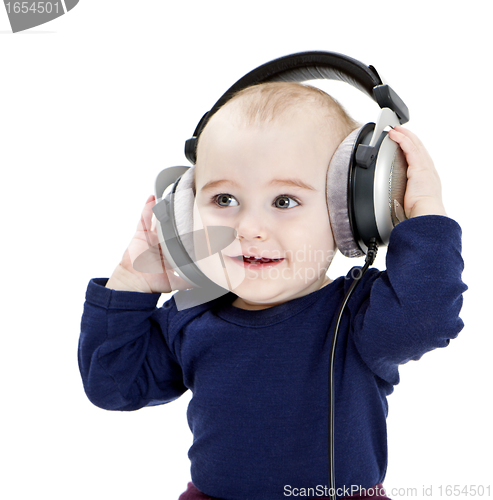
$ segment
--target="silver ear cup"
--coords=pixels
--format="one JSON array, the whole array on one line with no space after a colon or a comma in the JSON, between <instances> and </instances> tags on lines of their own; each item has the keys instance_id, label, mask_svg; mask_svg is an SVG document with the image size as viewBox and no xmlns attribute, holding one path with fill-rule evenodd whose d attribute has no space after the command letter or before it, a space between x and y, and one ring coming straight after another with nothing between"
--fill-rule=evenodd
<instances>
[{"instance_id":1,"label":"silver ear cup","mask_svg":"<svg viewBox=\"0 0 493 500\"><path fill-rule=\"evenodd\" d=\"M175 260L173 256L175 253L172 247L177 245L177 236L174 232L174 225L171 220L170 215L172 211L171 202L173 189L176 181L189 170L190 167L184 166L174 166L163 169L156 178L155 183L155 191L156 205L152 208L157 220L156 228L160 244L161 250L165 259L172 268L178 270L178 274L184 279L189 280L179 272L180 266Z\"/></svg>"},{"instance_id":2,"label":"silver ear cup","mask_svg":"<svg viewBox=\"0 0 493 500\"><path fill-rule=\"evenodd\" d=\"M375 175L373 189L373 194L375 215L375 219L380 239L382 244L388 244L392 229L400 222L406 219L404 211L404 198L407 181L407 162L403 153L399 146L386 135L380 146L375 167Z\"/></svg>"},{"instance_id":3,"label":"silver ear cup","mask_svg":"<svg viewBox=\"0 0 493 500\"><path fill-rule=\"evenodd\" d=\"M376 238L379 245L388 244L392 229L400 222L406 219L404 211L404 198L407 181L407 164L404 154L398 145L389 138L387 132L381 133L375 144L376 152L376 161L369 167L358 166L355 161L355 153L359 144L369 144L375 125L370 123L353 132L343 141L334 154L327 173L327 203L331 225L336 245L344 256L351 257L361 257L367 250L366 242L372 237Z\"/></svg>"},{"instance_id":4,"label":"silver ear cup","mask_svg":"<svg viewBox=\"0 0 493 500\"><path fill-rule=\"evenodd\" d=\"M162 252L167 262L178 275L193 286L199 286L208 281L195 264L193 254L193 243L192 239L193 223L192 213L194 196L193 191L193 174L190 167L180 167L167 167L158 176L155 183L156 201L153 211L157 219L157 230Z\"/></svg>"},{"instance_id":5,"label":"silver ear cup","mask_svg":"<svg viewBox=\"0 0 493 500\"><path fill-rule=\"evenodd\" d=\"M364 255L355 239L350 221L348 191L348 179L352 153L356 142L363 128L363 127L352 132L339 146L332 157L327 173L326 189L327 197L327 204L331 226L335 242L337 247L342 254L347 257L358 257Z\"/></svg>"},{"instance_id":6,"label":"silver ear cup","mask_svg":"<svg viewBox=\"0 0 493 500\"><path fill-rule=\"evenodd\" d=\"M228 292L205 275L198 264L201 260L214 256L219 260L221 251L235 241L236 235L234 228L222 226L207 226L207 228L195 228L193 223L195 194L194 175L194 167L170 167L159 174L156 184L156 192L157 204L152 208L157 220L157 229L162 252L166 260L175 273L194 287L201 288L204 292L198 292L193 295L200 304L203 298L209 300Z\"/></svg>"},{"instance_id":7,"label":"silver ear cup","mask_svg":"<svg viewBox=\"0 0 493 500\"><path fill-rule=\"evenodd\" d=\"M174 184L177 179L188 171L191 168L187 166L174 166L163 169L156 178L154 187L156 202L157 204L164 197L164 193L168 187Z\"/></svg>"},{"instance_id":8,"label":"silver ear cup","mask_svg":"<svg viewBox=\"0 0 493 500\"><path fill-rule=\"evenodd\" d=\"M176 231L184 248L193 261L197 261L194 253L193 232L194 227L193 220L193 210L195 197L194 174L195 167L191 167L182 175L176 187L175 193L173 210L174 214L174 222L176 227Z\"/></svg>"}]
</instances>

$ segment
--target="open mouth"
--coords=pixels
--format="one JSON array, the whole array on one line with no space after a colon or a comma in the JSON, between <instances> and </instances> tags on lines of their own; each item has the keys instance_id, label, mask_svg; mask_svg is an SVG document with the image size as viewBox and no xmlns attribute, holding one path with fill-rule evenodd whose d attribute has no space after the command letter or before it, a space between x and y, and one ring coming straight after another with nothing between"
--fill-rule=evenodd
<instances>
[{"instance_id":1,"label":"open mouth","mask_svg":"<svg viewBox=\"0 0 493 500\"><path fill-rule=\"evenodd\" d=\"M282 258L274 259L265 258L261 257L249 256L244 255L240 255L235 257L238 261L243 262L250 264L254 264L258 265L265 264L271 264L279 262L283 260Z\"/></svg>"}]
</instances>

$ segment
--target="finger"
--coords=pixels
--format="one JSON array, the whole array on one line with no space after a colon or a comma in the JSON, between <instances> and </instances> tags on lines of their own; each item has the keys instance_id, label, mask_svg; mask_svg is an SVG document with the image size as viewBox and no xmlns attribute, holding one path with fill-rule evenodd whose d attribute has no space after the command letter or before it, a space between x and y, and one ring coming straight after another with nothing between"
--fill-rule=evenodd
<instances>
[{"instance_id":1,"label":"finger","mask_svg":"<svg viewBox=\"0 0 493 500\"><path fill-rule=\"evenodd\" d=\"M421 144L408 135L403 133L399 130L389 130L389 135L390 139L397 143L405 154L408 164L411 165L418 163L420 155L421 155L424 149Z\"/></svg>"},{"instance_id":2,"label":"finger","mask_svg":"<svg viewBox=\"0 0 493 500\"><path fill-rule=\"evenodd\" d=\"M132 265L135 270L142 273L151 274L159 274L166 280L172 290L182 290L189 289L193 287L190 283L183 279L178 273L164 258L159 245L158 245L145 251L139 255L133 260Z\"/></svg>"},{"instance_id":3,"label":"finger","mask_svg":"<svg viewBox=\"0 0 493 500\"><path fill-rule=\"evenodd\" d=\"M144 230L144 225L149 231L151 227L151 223L153 212L152 210L155 204L155 199L154 195L150 195L147 200L145 205L141 213L141 216L138 227L138 230Z\"/></svg>"},{"instance_id":4,"label":"finger","mask_svg":"<svg viewBox=\"0 0 493 500\"><path fill-rule=\"evenodd\" d=\"M389 132L389 137L397 143L403 151L406 156L406 159L410 167L429 170L435 170L434 163L426 148L424 146L420 139L411 132L399 126Z\"/></svg>"},{"instance_id":5,"label":"finger","mask_svg":"<svg viewBox=\"0 0 493 500\"><path fill-rule=\"evenodd\" d=\"M155 199L153 195L150 195L142 211L140 219L137 228L136 233L134 237L141 239L145 239L149 247L155 245L157 241L157 235L153 234L152 229L152 219L153 213L152 209L155 204Z\"/></svg>"},{"instance_id":6,"label":"finger","mask_svg":"<svg viewBox=\"0 0 493 500\"><path fill-rule=\"evenodd\" d=\"M133 269L137 271L142 273L155 274L160 274L166 271L163 262L159 253L158 249L152 247L135 256L131 255Z\"/></svg>"},{"instance_id":7,"label":"finger","mask_svg":"<svg viewBox=\"0 0 493 500\"><path fill-rule=\"evenodd\" d=\"M415 134L409 130L401 126L397 126L393 129L397 132L401 133L405 136L408 137L418 150L422 151L428 154L428 152L425 146L419 137Z\"/></svg>"},{"instance_id":8,"label":"finger","mask_svg":"<svg viewBox=\"0 0 493 500\"><path fill-rule=\"evenodd\" d=\"M408 137L417 145L422 145L422 144L418 136L408 129L400 125L397 125L392 129Z\"/></svg>"}]
</instances>

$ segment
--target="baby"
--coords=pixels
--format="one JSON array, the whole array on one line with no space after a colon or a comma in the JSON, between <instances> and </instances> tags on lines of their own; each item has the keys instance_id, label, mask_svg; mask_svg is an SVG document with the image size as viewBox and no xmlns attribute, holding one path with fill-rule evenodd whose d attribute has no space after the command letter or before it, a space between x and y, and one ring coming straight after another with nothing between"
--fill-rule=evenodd
<instances>
[{"instance_id":1,"label":"baby","mask_svg":"<svg viewBox=\"0 0 493 500\"><path fill-rule=\"evenodd\" d=\"M180 500L217 498L227 500L267 500L297 496L323 498L328 496L328 358L336 314L355 273L331 281L326 275L336 249L331 230L326 193L327 166L339 144L357 125L331 97L317 89L294 83L266 83L242 90L211 118L199 139L195 172L194 226L224 226L236 229L236 240L222 251L224 267L197 263L213 282L234 284L229 294L179 312L173 298L157 309L158 294L191 287L171 271L153 274L136 271L131 262L149 247L153 197L147 202L136 234L110 279L91 279L87 292L80 339L79 364L86 392L92 403L109 410L132 410L172 401L189 389L194 393L187 413L194 440L189 452L192 481ZM355 291L341 325L335 367L335 456L337 497L363 498L371 490L373 498L386 498L382 486L387 464L386 418L388 397L399 380L398 365L420 357L427 351L447 345L463 327L459 315L465 285L461 282L460 226L446 216L442 201L440 181L429 155L417 137L400 126L388 134L402 149L409 165L404 207L408 219L394 228L387 252L387 271L369 270Z\"/></svg>"}]
</instances>

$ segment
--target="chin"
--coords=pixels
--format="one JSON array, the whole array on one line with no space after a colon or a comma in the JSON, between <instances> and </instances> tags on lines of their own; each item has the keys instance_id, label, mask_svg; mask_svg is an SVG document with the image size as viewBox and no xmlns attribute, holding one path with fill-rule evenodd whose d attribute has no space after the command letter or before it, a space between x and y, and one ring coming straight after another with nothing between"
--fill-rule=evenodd
<instances>
[{"instance_id":1,"label":"chin","mask_svg":"<svg viewBox=\"0 0 493 500\"><path fill-rule=\"evenodd\" d=\"M268 300L259 302L257 297L257 301L251 300L247 298L242 297L238 296L232 304L237 307L242 309L253 310L257 310L264 309L276 306L286 302L285 300L273 301Z\"/></svg>"},{"instance_id":2,"label":"chin","mask_svg":"<svg viewBox=\"0 0 493 500\"><path fill-rule=\"evenodd\" d=\"M325 278L326 267L319 277L320 269L310 268L303 272L304 276L311 274L311 279L300 280L292 278L294 272L290 272L288 277L277 276L274 280L269 275L268 269L262 272L245 268L236 264L232 265L226 259L226 269L219 264L218 260L213 260L214 255L209 259L200 260L200 268L213 282L237 295L245 305L251 304L252 308L271 307L308 294L320 288L322 282Z\"/></svg>"},{"instance_id":3,"label":"chin","mask_svg":"<svg viewBox=\"0 0 493 500\"><path fill-rule=\"evenodd\" d=\"M262 306L265 308L281 304L290 300L298 296L303 295L303 291L299 290L288 290L284 287L264 284L254 283L243 283L235 289L233 291L243 303L252 305L253 306Z\"/></svg>"}]
</instances>

